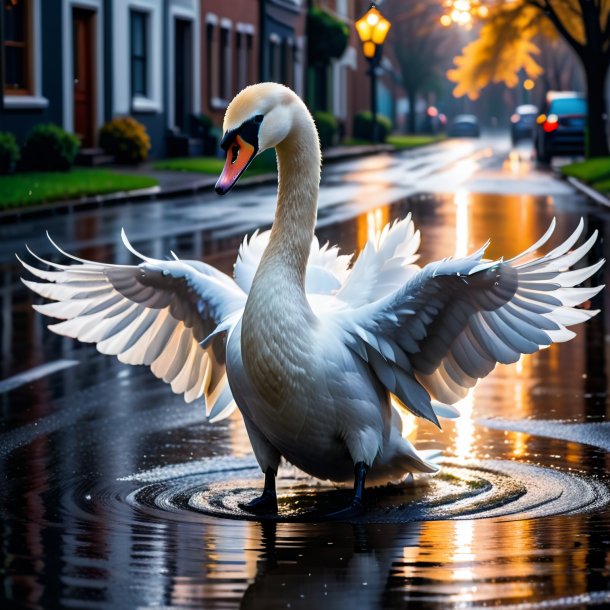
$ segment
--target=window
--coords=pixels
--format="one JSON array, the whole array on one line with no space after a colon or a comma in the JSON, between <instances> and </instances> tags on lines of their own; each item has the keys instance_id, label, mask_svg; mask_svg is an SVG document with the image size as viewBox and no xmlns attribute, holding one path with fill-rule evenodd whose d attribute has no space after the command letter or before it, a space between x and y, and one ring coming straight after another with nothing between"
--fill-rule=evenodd
<instances>
[{"instance_id":1,"label":"window","mask_svg":"<svg viewBox=\"0 0 610 610\"><path fill-rule=\"evenodd\" d=\"M149 93L148 72L148 21L149 17L147 13L139 11L131 11L130 19L131 23L131 84L132 96L140 95L138 96L148 97Z\"/></svg>"},{"instance_id":2,"label":"window","mask_svg":"<svg viewBox=\"0 0 610 610\"><path fill-rule=\"evenodd\" d=\"M251 26L242 24L237 24L240 29L236 32L235 39L235 50L236 48L235 59L236 91L240 91L253 81L252 71L253 59L253 36L249 30Z\"/></svg>"},{"instance_id":3,"label":"window","mask_svg":"<svg viewBox=\"0 0 610 610\"><path fill-rule=\"evenodd\" d=\"M281 73L282 66L281 49L281 39L276 34L272 34L269 38L269 79L273 82L282 82Z\"/></svg>"},{"instance_id":4,"label":"window","mask_svg":"<svg viewBox=\"0 0 610 610\"><path fill-rule=\"evenodd\" d=\"M246 55L248 59L247 66L247 72L246 77L247 81L246 84L250 84L254 82L254 65L253 42L253 34L246 34Z\"/></svg>"},{"instance_id":5,"label":"window","mask_svg":"<svg viewBox=\"0 0 610 610\"><path fill-rule=\"evenodd\" d=\"M206 23L206 63L207 83L207 87L210 100L216 96L214 85L214 70L215 66L214 61L214 24L210 23Z\"/></svg>"},{"instance_id":6,"label":"window","mask_svg":"<svg viewBox=\"0 0 610 610\"><path fill-rule=\"evenodd\" d=\"M220 59L219 82L219 94L221 99L225 100L229 100L231 96L231 61L230 38L230 31L228 28L222 27L220 31Z\"/></svg>"},{"instance_id":7,"label":"window","mask_svg":"<svg viewBox=\"0 0 610 610\"><path fill-rule=\"evenodd\" d=\"M31 51L29 5L28 0L9 0L3 1L4 19L4 47L5 57L4 90L5 94L20 95L31 93L32 88L31 63Z\"/></svg>"},{"instance_id":8,"label":"window","mask_svg":"<svg viewBox=\"0 0 610 610\"><path fill-rule=\"evenodd\" d=\"M283 45L284 49L282 55L283 62L282 63L282 83L294 89L294 45L291 39L283 39Z\"/></svg>"}]
</instances>

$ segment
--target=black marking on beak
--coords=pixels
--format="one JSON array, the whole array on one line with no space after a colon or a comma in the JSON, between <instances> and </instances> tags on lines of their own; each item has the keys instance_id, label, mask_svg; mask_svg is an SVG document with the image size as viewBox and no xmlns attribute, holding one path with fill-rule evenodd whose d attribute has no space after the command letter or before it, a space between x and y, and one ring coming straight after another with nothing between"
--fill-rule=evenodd
<instances>
[{"instance_id":1,"label":"black marking on beak","mask_svg":"<svg viewBox=\"0 0 610 610\"><path fill-rule=\"evenodd\" d=\"M259 114L245 122L237 128L229 131L225 133L220 143L220 147L227 152L231 146L236 136L240 135L242 139L254 146L256 152L258 152L258 136L261 124L265 115Z\"/></svg>"}]
</instances>

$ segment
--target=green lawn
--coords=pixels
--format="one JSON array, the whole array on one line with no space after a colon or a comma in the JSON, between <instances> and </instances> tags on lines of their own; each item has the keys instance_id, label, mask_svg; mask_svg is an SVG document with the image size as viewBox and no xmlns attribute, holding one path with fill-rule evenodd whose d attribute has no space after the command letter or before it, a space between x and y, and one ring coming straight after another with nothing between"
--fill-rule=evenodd
<instances>
[{"instance_id":1,"label":"green lawn","mask_svg":"<svg viewBox=\"0 0 610 610\"><path fill-rule=\"evenodd\" d=\"M572 176L587 182L594 182L606 178L610 178L610 157L603 157L590 159L584 161L572 163L561 168L562 173L568 176Z\"/></svg>"},{"instance_id":2,"label":"green lawn","mask_svg":"<svg viewBox=\"0 0 610 610\"><path fill-rule=\"evenodd\" d=\"M610 157L603 157L590 159L580 162L572 163L561 168L561 172L567 176L574 177L590 185L597 190L603 192L610 192Z\"/></svg>"},{"instance_id":3,"label":"green lawn","mask_svg":"<svg viewBox=\"0 0 610 610\"><path fill-rule=\"evenodd\" d=\"M224 165L224 159L213 157L188 157L183 158L166 159L152 163L152 169L159 170L182 171L216 175L220 175ZM394 135L387 138L386 142L398 149L406 149L433 143L443 139L445 135ZM247 171L245 176L257 175L276 172L276 166L275 153L271 150L267 150L257 157ZM371 141L349 138L341 142L345 146L371 145Z\"/></svg>"},{"instance_id":4,"label":"green lawn","mask_svg":"<svg viewBox=\"0 0 610 610\"><path fill-rule=\"evenodd\" d=\"M440 134L438 135L390 135L385 141L399 150L408 149L434 143L445 139L445 135Z\"/></svg>"},{"instance_id":5,"label":"green lawn","mask_svg":"<svg viewBox=\"0 0 610 610\"><path fill-rule=\"evenodd\" d=\"M166 159L153 163L152 166L155 170L166 170L192 172L207 174L220 175L224 166L224 159L213 157L188 157L186 158L180 158ZM268 150L259 155L254 161L244 176L249 176L270 173L276 171L276 161L274 151Z\"/></svg>"},{"instance_id":6,"label":"green lawn","mask_svg":"<svg viewBox=\"0 0 610 610\"><path fill-rule=\"evenodd\" d=\"M427 135L419 134L417 135L391 135L387 137L385 143L393 146L398 150L408 149L433 143L445 139L446 135ZM347 146L353 146L370 145L373 143L367 140L355 138L347 138L343 140L342 145Z\"/></svg>"},{"instance_id":7,"label":"green lawn","mask_svg":"<svg viewBox=\"0 0 610 610\"><path fill-rule=\"evenodd\" d=\"M0 209L9 209L54 201L74 199L84 196L126 191L151 187L159 184L156 179L144 176L119 173L104 169L92 168L79 168L66 172L24 172L0 177Z\"/></svg>"}]
</instances>

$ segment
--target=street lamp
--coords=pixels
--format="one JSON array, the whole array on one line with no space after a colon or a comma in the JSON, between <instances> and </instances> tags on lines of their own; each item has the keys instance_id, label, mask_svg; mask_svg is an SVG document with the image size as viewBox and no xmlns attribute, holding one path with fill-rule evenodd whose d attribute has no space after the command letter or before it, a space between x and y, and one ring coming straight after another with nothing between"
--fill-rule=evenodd
<instances>
[{"instance_id":1,"label":"street lamp","mask_svg":"<svg viewBox=\"0 0 610 610\"><path fill-rule=\"evenodd\" d=\"M360 19L355 22L355 26L362 44L363 53L369 64L369 74L371 78L371 98L372 124L372 140L376 144L378 131L377 120L377 97L376 70L381 60L382 48L391 25L389 21L385 19L376 6L374 2L371 2L369 9Z\"/></svg>"}]
</instances>

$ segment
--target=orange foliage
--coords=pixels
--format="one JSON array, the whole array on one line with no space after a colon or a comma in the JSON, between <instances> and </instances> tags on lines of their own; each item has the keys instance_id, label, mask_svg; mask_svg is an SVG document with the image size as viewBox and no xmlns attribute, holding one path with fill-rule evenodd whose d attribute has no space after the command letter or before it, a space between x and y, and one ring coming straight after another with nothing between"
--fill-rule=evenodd
<instances>
[{"instance_id":1,"label":"orange foliage","mask_svg":"<svg viewBox=\"0 0 610 610\"><path fill-rule=\"evenodd\" d=\"M535 79L543 73L543 69L536 60L539 50L533 41L534 37L541 34L548 37L557 37L558 27L548 18L551 12L564 30L559 33L575 47L587 45L582 8L579 0L514 0L507 2L498 2L490 8L489 15L482 26L479 38L466 46L460 55L454 59L455 67L447 72L448 79L457 84L454 90L454 96L467 95L474 100L483 88L490 84L503 82L511 88L519 84L518 72L523 69L529 78ZM610 17L610 0L599 0L595 6L603 32Z\"/></svg>"},{"instance_id":2,"label":"orange foliage","mask_svg":"<svg viewBox=\"0 0 610 610\"><path fill-rule=\"evenodd\" d=\"M462 54L454 59L456 67L447 72L448 79L458 84L453 92L456 97L467 95L472 99L476 99L480 91L489 84L503 82L509 87L515 87L519 81L518 73L522 68L530 78L534 79L541 75L543 70L533 57L540 52L532 40L540 31L540 13L537 9L520 4L519 6L504 6L493 12L481 29L479 38L469 44L463 49Z\"/></svg>"}]
</instances>

